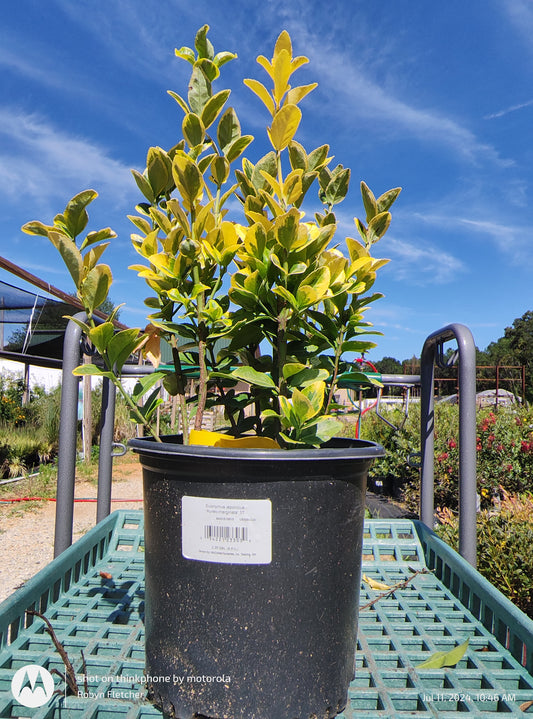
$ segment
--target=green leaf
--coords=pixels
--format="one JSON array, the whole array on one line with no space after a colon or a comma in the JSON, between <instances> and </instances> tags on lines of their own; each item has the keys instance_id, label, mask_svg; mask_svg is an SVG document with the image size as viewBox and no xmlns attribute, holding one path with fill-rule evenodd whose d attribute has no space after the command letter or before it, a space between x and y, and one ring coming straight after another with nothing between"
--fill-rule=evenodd
<instances>
[{"instance_id":1,"label":"green leaf","mask_svg":"<svg viewBox=\"0 0 533 719\"><path fill-rule=\"evenodd\" d=\"M347 341L342 344L342 352L365 352L378 346L373 342L361 341Z\"/></svg>"},{"instance_id":2,"label":"green leaf","mask_svg":"<svg viewBox=\"0 0 533 719\"><path fill-rule=\"evenodd\" d=\"M329 151L329 145L323 145L311 152L308 156L308 170L319 170L326 164L327 158Z\"/></svg>"},{"instance_id":3,"label":"green leaf","mask_svg":"<svg viewBox=\"0 0 533 719\"><path fill-rule=\"evenodd\" d=\"M203 109L201 116L201 120L205 128L210 127L220 113L230 94L231 90L222 90L211 97Z\"/></svg>"},{"instance_id":4,"label":"green leaf","mask_svg":"<svg viewBox=\"0 0 533 719\"><path fill-rule=\"evenodd\" d=\"M190 110L188 105L184 99L179 95L173 91L168 90L167 93L175 100L185 113L188 113ZM193 57L194 59L194 55L193 53ZM176 53L178 52L177 50Z\"/></svg>"},{"instance_id":5,"label":"green leaf","mask_svg":"<svg viewBox=\"0 0 533 719\"><path fill-rule=\"evenodd\" d=\"M230 167L228 159L223 156L215 156L211 163L211 173L213 180L218 187L222 186L227 179L229 175Z\"/></svg>"},{"instance_id":6,"label":"green leaf","mask_svg":"<svg viewBox=\"0 0 533 719\"><path fill-rule=\"evenodd\" d=\"M324 404L325 387L325 382L321 381L314 381L303 389L302 393L309 401L314 411L314 415L319 414L322 409Z\"/></svg>"},{"instance_id":7,"label":"green leaf","mask_svg":"<svg viewBox=\"0 0 533 719\"><path fill-rule=\"evenodd\" d=\"M198 31L195 38L195 47L198 53L198 58L204 58L213 59L214 55L214 49L212 43L208 40L207 35L208 30L209 32L209 25L205 24Z\"/></svg>"},{"instance_id":8,"label":"green leaf","mask_svg":"<svg viewBox=\"0 0 533 719\"><path fill-rule=\"evenodd\" d=\"M397 198L403 188L397 187L386 192L381 195L377 200L377 209L379 213L383 212L388 211Z\"/></svg>"},{"instance_id":9,"label":"green leaf","mask_svg":"<svg viewBox=\"0 0 533 719\"><path fill-rule=\"evenodd\" d=\"M80 250L107 239L112 239L117 237L116 233L109 227L96 231L89 232L84 240L80 246Z\"/></svg>"},{"instance_id":10,"label":"green leaf","mask_svg":"<svg viewBox=\"0 0 533 719\"><path fill-rule=\"evenodd\" d=\"M308 167L308 158L304 147L299 143L293 140L288 145L289 158L291 167L293 170L300 169L307 171Z\"/></svg>"},{"instance_id":11,"label":"green leaf","mask_svg":"<svg viewBox=\"0 0 533 719\"><path fill-rule=\"evenodd\" d=\"M64 316L64 318L74 322L75 324L79 326L86 336L90 336L91 327L84 322L77 318L72 316Z\"/></svg>"},{"instance_id":12,"label":"green leaf","mask_svg":"<svg viewBox=\"0 0 533 719\"><path fill-rule=\"evenodd\" d=\"M98 376L105 377L112 380L115 376L112 372L105 370L93 364L86 364L76 367L73 371L74 376Z\"/></svg>"},{"instance_id":13,"label":"green leaf","mask_svg":"<svg viewBox=\"0 0 533 719\"><path fill-rule=\"evenodd\" d=\"M146 169L148 180L153 192L154 198L158 197L166 191L172 176L172 168L170 159L161 147L152 147L148 150L147 157L147 167Z\"/></svg>"},{"instance_id":14,"label":"green leaf","mask_svg":"<svg viewBox=\"0 0 533 719\"><path fill-rule=\"evenodd\" d=\"M51 231L48 236L60 253L73 280L77 289L80 288L83 272L83 261L82 256L75 244L73 240L60 233Z\"/></svg>"},{"instance_id":15,"label":"green leaf","mask_svg":"<svg viewBox=\"0 0 533 719\"><path fill-rule=\"evenodd\" d=\"M363 202L366 214L366 221L369 222L378 213L378 209L376 199L374 195L364 181L361 181L360 185Z\"/></svg>"},{"instance_id":16,"label":"green leaf","mask_svg":"<svg viewBox=\"0 0 533 719\"><path fill-rule=\"evenodd\" d=\"M201 69L204 74L209 82L211 83L221 75L217 66L211 59L206 58L202 58L196 61L196 66Z\"/></svg>"},{"instance_id":17,"label":"green leaf","mask_svg":"<svg viewBox=\"0 0 533 719\"><path fill-rule=\"evenodd\" d=\"M303 370L307 369L306 365L299 362L289 362L284 365L282 369L283 378L286 380L295 375Z\"/></svg>"},{"instance_id":18,"label":"green leaf","mask_svg":"<svg viewBox=\"0 0 533 719\"><path fill-rule=\"evenodd\" d=\"M243 366L232 371L231 376L246 382L252 385L271 389L276 387L275 383L267 373L260 372L249 366Z\"/></svg>"},{"instance_id":19,"label":"green leaf","mask_svg":"<svg viewBox=\"0 0 533 719\"><path fill-rule=\"evenodd\" d=\"M288 377L286 377L289 386L303 388L313 384L317 381L325 381L329 378L330 374L328 370L319 368L307 367L304 366L303 369L293 373Z\"/></svg>"},{"instance_id":20,"label":"green leaf","mask_svg":"<svg viewBox=\"0 0 533 719\"><path fill-rule=\"evenodd\" d=\"M350 173L350 169L346 168L341 170L335 174L327 186L325 191L326 203L332 205L340 203L346 196L349 187Z\"/></svg>"},{"instance_id":21,"label":"green leaf","mask_svg":"<svg viewBox=\"0 0 533 719\"><path fill-rule=\"evenodd\" d=\"M237 54L227 51L222 51L217 53L213 59L214 64L219 68L225 64L233 59L237 58Z\"/></svg>"},{"instance_id":22,"label":"green leaf","mask_svg":"<svg viewBox=\"0 0 533 719\"><path fill-rule=\"evenodd\" d=\"M165 375L163 379L163 385L166 390L171 396L175 396L179 393L181 388L181 384L176 374L175 373L171 373Z\"/></svg>"},{"instance_id":23,"label":"green leaf","mask_svg":"<svg viewBox=\"0 0 533 719\"><path fill-rule=\"evenodd\" d=\"M300 435L300 441L307 445L316 446L320 446L342 432L343 428L343 423L335 418L330 416L326 416L308 427L304 427Z\"/></svg>"},{"instance_id":24,"label":"green leaf","mask_svg":"<svg viewBox=\"0 0 533 719\"><path fill-rule=\"evenodd\" d=\"M139 189L150 204L154 204L155 200L154 193L150 184L146 177L135 169L131 170L131 171L137 185Z\"/></svg>"},{"instance_id":25,"label":"green leaf","mask_svg":"<svg viewBox=\"0 0 533 719\"><path fill-rule=\"evenodd\" d=\"M166 372L158 371L160 372L153 372L152 374L143 376L138 379L133 389L132 396L135 402L138 402L142 397L147 392L158 382L169 376Z\"/></svg>"},{"instance_id":26,"label":"green leaf","mask_svg":"<svg viewBox=\"0 0 533 719\"><path fill-rule=\"evenodd\" d=\"M254 140L253 136L249 135L245 135L236 139L228 146L224 149L224 153L226 156L228 161L231 163L241 155L249 144Z\"/></svg>"},{"instance_id":27,"label":"green leaf","mask_svg":"<svg viewBox=\"0 0 533 719\"><path fill-rule=\"evenodd\" d=\"M77 237L85 228L88 222L88 214L86 210L87 205L95 199L99 194L93 190L85 190L72 198L68 203L63 214L64 221L69 235L73 238Z\"/></svg>"},{"instance_id":28,"label":"green leaf","mask_svg":"<svg viewBox=\"0 0 533 719\"><path fill-rule=\"evenodd\" d=\"M42 222L36 221L32 221L24 224L22 227L22 231L28 234L41 236L48 237L50 231L57 229L52 226L45 226Z\"/></svg>"},{"instance_id":29,"label":"green leaf","mask_svg":"<svg viewBox=\"0 0 533 719\"><path fill-rule=\"evenodd\" d=\"M299 304L296 299L294 295L283 286L277 286L272 289L272 292L277 295L288 301L289 303L294 309L299 310L300 308Z\"/></svg>"},{"instance_id":30,"label":"green leaf","mask_svg":"<svg viewBox=\"0 0 533 719\"><path fill-rule=\"evenodd\" d=\"M268 183L263 174L263 171L272 176L275 176L277 172L277 163L276 154L272 151L270 151L257 162L254 168L250 179L252 184L257 191L268 187Z\"/></svg>"},{"instance_id":31,"label":"green leaf","mask_svg":"<svg viewBox=\"0 0 533 719\"><path fill-rule=\"evenodd\" d=\"M230 107L223 114L218 124L217 131L217 138L219 146L223 152L226 147L227 147L235 140L241 136L241 128L240 123L234 109Z\"/></svg>"},{"instance_id":32,"label":"green leaf","mask_svg":"<svg viewBox=\"0 0 533 719\"><path fill-rule=\"evenodd\" d=\"M112 281L112 275L111 270L108 265L100 264L92 268L85 278L80 289L85 307L89 314L99 307L106 300Z\"/></svg>"},{"instance_id":33,"label":"green leaf","mask_svg":"<svg viewBox=\"0 0 533 719\"><path fill-rule=\"evenodd\" d=\"M116 333L111 339L108 345L108 357L111 367L116 366L117 373L120 373L124 364L130 355L134 352L138 345L140 340L138 328L130 328Z\"/></svg>"},{"instance_id":34,"label":"green leaf","mask_svg":"<svg viewBox=\"0 0 533 719\"><path fill-rule=\"evenodd\" d=\"M370 220L367 232L367 240L372 244L378 241L386 233L391 221L391 214L388 212L384 212L377 215Z\"/></svg>"},{"instance_id":35,"label":"green leaf","mask_svg":"<svg viewBox=\"0 0 533 719\"><path fill-rule=\"evenodd\" d=\"M192 65L194 65L196 58L194 51L188 47L184 46L179 49L175 49L175 55L180 58L185 60Z\"/></svg>"},{"instance_id":36,"label":"green leaf","mask_svg":"<svg viewBox=\"0 0 533 719\"><path fill-rule=\"evenodd\" d=\"M164 402L160 396L161 389L157 386L153 391L144 401L142 405L137 405L137 409L147 423L148 423L157 407ZM130 415L132 420L136 419L135 414Z\"/></svg>"},{"instance_id":37,"label":"green leaf","mask_svg":"<svg viewBox=\"0 0 533 719\"><path fill-rule=\"evenodd\" d=\"M188 100L190 106L193 112L200 116L204 108L211 96L211 84L204 73L199 67L195 66L193 69L189 83Z\"/></svg>"},{"instance_id":38,"label":"green leaf","mask_svg":"<svg viewBox=\"0 0 533 719\"><path fill-rule=\"evenodd\" d=\"M457 665L464 655L469 645L469 638L465 642L446 652L444 651L437 652L433 654L425 661L415 666L416 669L439 669L443 667L452 667Z\"/></svg>"},{"instance_id":39,"label":"green leaf","mask_svg":"<svg viewBox=\"0 0 533 719\"><path fill-rule=\"evenodd\" d=\"M173 176L179 191L187 208L191 209L201 193L203 188L203 179L200 171L196 164L184 153L176 153L173 163Z\"/></svg>"},{"instance_id":40,"label":"green leaf","mask_svg":"<svg viewBox=\"0 0 533 719\"><path fill-rule=\"evenodd\" d=\"M106 353L108 345L114 333L114 327L112 323L108 321L96 326L96 327L90 329L89 334L89 338L99 352L102 356Z\"/></svg>"},{"instance_id":41,"label":"green leaf","mask_svg":"<svg viewBox=\"0 0 533 719\"><path fill-rule=\"evenodd\" d=\"M294 389L291 399L293 415L296 420L296 427L300 427L307 421L313 418L317 413L311 401L301 392L297 389Z\"/></svg>"},{"instance_id":42,"label":"green leaf","mask_svg":"<svg viewBox=\"0 0 533 719\"><path fill-rule=\"evenodd\" d=\"M182 132L187 142L191 148L195 147L203 142L205 134L205 128L199 116L193 113L188 113L184 118L182 124Z\"/></svg>"}]
</instances>

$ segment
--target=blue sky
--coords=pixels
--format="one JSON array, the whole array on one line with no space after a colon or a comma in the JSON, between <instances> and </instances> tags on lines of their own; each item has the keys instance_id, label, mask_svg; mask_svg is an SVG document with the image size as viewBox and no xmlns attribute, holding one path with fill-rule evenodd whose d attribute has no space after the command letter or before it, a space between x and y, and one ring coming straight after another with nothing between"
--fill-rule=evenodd
<instances>
[{"instance_id":1,"label":"blue sky","mask_svg":"<svg viewBox=\"0 0 533 719\"><path fill-rule=\"evenodd\" d=\"M234 50L239 58L225 67L218 89L233 87L232 99L245 133L257 136L249 151L253 160L267 152L263 131L268 118L261 103L241 84L244 77L267 78L254 59L260 53L270 57L277 34L286 28L292 36L295 54L308 55L311 63L297 73L299 84L318 81L319 87L301 103L304 117L296 138L309 150L327 141L337 161L353 170L349 196L338 209L339 238L354 233L353 216L363 217L358 181L364 179L377 195L392 187L403 186L388 235L374 248L377 256L392 258L376 284L385 295L366 315L385 335L369 358L419 356L426 335L446 324L457 321L469 326L480 349L497 339L515 318L532 308L533 242L533 0L447 0L443 3L408 0L359 1L265 0L258 4L247 0L168 0L164 3L149 0L18 0L3 16L0 46L0 195L2 199L0 254L68 292L73 287L47 239L22 234L19 226L31 219L50 221L72 195L91 186L101 195L91 207L91 230L110 225L119 235L107 257L116 280L110 297L116 302L127 301L120 318L130 326L144 326L144 283L126 267L137 260L128 240L132 227L126 217L141 199L129 169L142 169L149 145L172 146L179 140L182 112L166 93L169 88L185 95L189 66L174 56L174 48L193 44L196 29L207 22L215 50ZM23 287L22 282L2 272L0 278Z\"/></svg>"}]
</instances>

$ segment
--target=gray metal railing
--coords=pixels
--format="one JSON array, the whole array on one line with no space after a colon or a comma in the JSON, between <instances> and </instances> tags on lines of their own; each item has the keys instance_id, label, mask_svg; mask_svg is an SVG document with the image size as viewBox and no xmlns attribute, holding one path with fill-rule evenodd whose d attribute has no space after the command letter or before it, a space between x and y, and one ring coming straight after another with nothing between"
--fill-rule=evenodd
<instances>
[{"instance_id":1,"label":"gray metal railing","mask_svg":"<svg viewBox=\"0 0 533 719\"><path fill-rule=\"evenodd\" d=\"M421 357L421 454L420 520L433 530L434 522L434 436L435 426L434 403L434 366L438 356L443 356L442 347L445 342L455 339L458 345L459 375L459 552L472 566L476 566L477 543L476 534L476 357L474 341L471 332L466 326L459 324L451 324L429 335L424 344Z\"/></svg>"}]
</instances>

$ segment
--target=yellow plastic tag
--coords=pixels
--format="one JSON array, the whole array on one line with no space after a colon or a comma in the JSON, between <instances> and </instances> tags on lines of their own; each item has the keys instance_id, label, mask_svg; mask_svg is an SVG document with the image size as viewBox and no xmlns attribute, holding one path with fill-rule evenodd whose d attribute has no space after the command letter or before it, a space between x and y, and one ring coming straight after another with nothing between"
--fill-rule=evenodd
<instances>
[{"instance_id":1,"label":"yellow plastic tag","mask_svg":"<svg viewBox=\"0 0 533 719\"><path fill-rule=\"evenodd\" d=\"M273 439L266 437L261 437L247 436L235 438L221 433L204 430L191 430L189 433L189 444L229 448L250 448L273 449L280 449L279 444Z\"/></svg>"}]
</instances>

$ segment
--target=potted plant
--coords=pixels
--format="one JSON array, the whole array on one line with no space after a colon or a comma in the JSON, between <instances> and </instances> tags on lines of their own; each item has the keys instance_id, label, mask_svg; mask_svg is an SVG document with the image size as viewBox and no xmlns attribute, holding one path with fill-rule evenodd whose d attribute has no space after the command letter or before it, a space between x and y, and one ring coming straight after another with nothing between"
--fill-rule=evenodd
<instances>
[{"instance_id":1,"label":"potted plant","mask_svg":"<svg viewBox=\"0 0 533 719\"><path fill-rule=\"evenodd\" d=\"M370 292L378 269L388 261L372 257L372 247L388 230L399 187L377 197L361 182L366 221L354 220L360 239L345 238L346 254L335 240L337 225L334 208L347 195L350 171L339 164L332 170L328 144L307 152L295 138L301 118L300 103L317 85L290 86L291 77L308 59L294 56L288 32L279 34L271 60L259 55L257 62L267 73L271 89L253 78L244 81L269 113L267 133L272 149L254 163L244 153L254 138L243 134L235 110L227 106L230 90L212 90L223 65L237 56L228 52L215 53L204 26L197 32L194 49L182 47L175 54L192 65L187 97L170 92L183 114L181 140L169 150L150 147L144 172L132 171L143 199L130 218L136 229L131 241L142 261L132 267L150 286L148 327L115 331L116 308L103 323L93 313L107 297L113 279L110 268L99 261L114 233L108 227L82 236L88 224L87 207L97 195L92 189L75 196L50 225L30 221L23 230L50 238L65 261L88 317L82 326L102 361L80 366L75 372L108 377L124 396L135 422L144 424L151 437L130 441L142 460L145 492L147 685L154 702L173 717L242 717L248 719L288 719L333 716L342 710L353 675L366 474L374 458L384 455L379 444L336 438L343 424L334 416L337 381L350 364L344 355L376 346L360 336L374 333L363 312L380 294ZM158 381L180 400L182 435L161 439L150 426L160 402ZM139 380L131 396L121 387L121 369L130 355L141 350L158 369ZM204 412L222 405L228 428L213 434L202 431ZM159 367L161 338L171 345L173 366ZM316 185L321 208L310 217L308 191ZM193 368L195 391L186 392Z\"/></svg>"}]
</instances>

